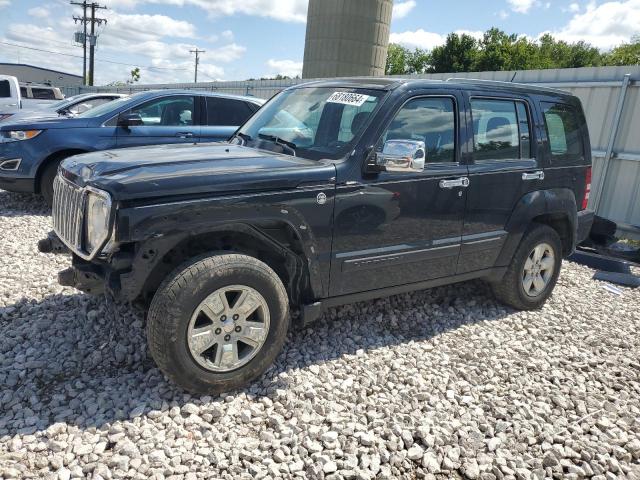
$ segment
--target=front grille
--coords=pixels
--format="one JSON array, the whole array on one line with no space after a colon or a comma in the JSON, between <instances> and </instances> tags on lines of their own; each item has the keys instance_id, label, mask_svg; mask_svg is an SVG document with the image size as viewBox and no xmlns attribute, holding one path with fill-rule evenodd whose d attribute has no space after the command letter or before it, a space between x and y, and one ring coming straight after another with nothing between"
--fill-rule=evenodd
<instances>
[{"instance_id":1,"label":"front grille","mask_svg":"<svg viewBox=\"0 0 640 480\"><path fill-rule=\"evenodd\" d=\"M82 249L83 226L86 196L85 190L74 185L59 175L54 179L54 194L52 214L54 231L63 242L77 254L82 254Z\"/></svg>"}]
</instances>

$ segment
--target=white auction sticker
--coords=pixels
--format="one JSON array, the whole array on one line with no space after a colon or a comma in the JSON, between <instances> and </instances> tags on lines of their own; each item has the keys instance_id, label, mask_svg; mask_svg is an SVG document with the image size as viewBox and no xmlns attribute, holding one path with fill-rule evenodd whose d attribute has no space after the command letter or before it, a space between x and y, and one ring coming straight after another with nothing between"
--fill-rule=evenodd
<instances>
[{"instance_id":1,"label":"white auction sticker","mask_svg":"<svg viewBox=\"0 0 640 480\"><path fill-rule=\"evenodd\" d=\"M354 106L360 107L369 99L368 95L361 94L348 92L335 92L327 99L327 103L336 103Z\"/></svg>"}]
</instances>

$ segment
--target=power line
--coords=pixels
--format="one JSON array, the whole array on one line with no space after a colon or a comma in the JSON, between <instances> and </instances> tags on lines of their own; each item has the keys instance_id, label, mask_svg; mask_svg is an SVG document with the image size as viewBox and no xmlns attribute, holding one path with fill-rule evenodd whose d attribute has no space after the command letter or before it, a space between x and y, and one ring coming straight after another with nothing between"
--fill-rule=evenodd
<instances>
[{"instance_id":1,"label":"power line","mask_svg":"<svg viewBox=\"0 0 640 480\"><path fill-rule=\"evenodd\" d=\"M203 50L199 50L196 46L195 50L190 50L190 53L194 53L195 55L195 74L194 83L198 83L198 75L199 55L201 53L205 53L207 52Z\"/></svg>"},{"instance_id":2,"label":"power line","mask_svg":"<svg viewBox=\"0 0 640 480\"><path fill-rule=\"evenodd\" d=\"M100 58L94 59L99 62L121 65L132 67L137 67L146 70L156 70L179 71L186 71L190 69L184 68L161 67L149 66L143 66L106 59ZM53 54L68 57L82 59L83 56L54 51L23 45L1 41L0 40L0 45L4 45L19 48Z\"/></svg>"}]
</instances>

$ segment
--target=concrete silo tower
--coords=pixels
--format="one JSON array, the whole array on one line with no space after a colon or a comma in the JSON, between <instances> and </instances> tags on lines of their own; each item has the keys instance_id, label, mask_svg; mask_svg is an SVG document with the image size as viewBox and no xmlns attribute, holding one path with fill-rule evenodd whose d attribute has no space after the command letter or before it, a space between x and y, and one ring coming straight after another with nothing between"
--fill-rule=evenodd
<instances>
[{"instance_id":1,"label":"concrete silo tower","mask_svg":"<svg viewBox=\"0 0 640 480\"><path fill-rule=\"evenodd\" d=\"M375 76L384 74L390 30L393 0L309 0L304 57L303 78L312 78L354 76Z\"/></svg>"}]
</instances>

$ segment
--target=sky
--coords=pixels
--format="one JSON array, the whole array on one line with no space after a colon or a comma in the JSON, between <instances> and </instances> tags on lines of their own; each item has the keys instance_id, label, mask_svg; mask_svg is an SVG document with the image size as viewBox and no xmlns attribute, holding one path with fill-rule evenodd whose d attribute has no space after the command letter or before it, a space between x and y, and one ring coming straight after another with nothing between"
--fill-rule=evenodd
<instances>
[{"instance_id":1,"label":"sky","mask_svg":"<svg viewBox=\"0 0 640 480\"><path fill-rule=\"evenodd\" d=\"M100 28L96 56L96 85L127 80L133 67L141 68L141 83L193 82L194 57L189 51L197 47L205 51L201 57L199 81L236 80L283 75L294 76L301 73L304 47L307 0L101 0L108 8L98 13L109 21ZM584 40L603 50L607 50L640 34L640 0L457 0L453 1L417 0L395 0L390 40L408 47L429 49L444 42L448 32L467 32L477 36L493 26L534 39L547 32L567 41ZM81 8L70 5L68 0L0 0L0 62L26 63L78 74L82 72L82 49L73 42L74 31L80 30L71 17L81 14Z\"/></svg>"}]
</instances>

